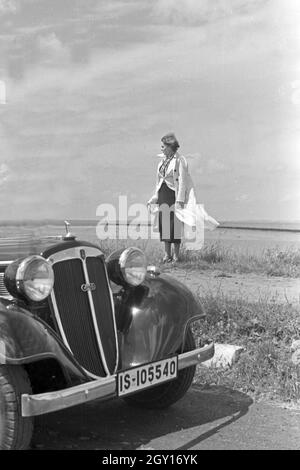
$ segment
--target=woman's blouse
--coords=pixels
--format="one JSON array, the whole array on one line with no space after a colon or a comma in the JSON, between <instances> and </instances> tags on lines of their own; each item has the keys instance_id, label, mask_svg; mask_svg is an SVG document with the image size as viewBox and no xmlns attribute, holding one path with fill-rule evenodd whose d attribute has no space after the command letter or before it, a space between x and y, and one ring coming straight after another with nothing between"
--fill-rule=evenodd
<instances>
[{"instance_id":1,"label":"woman's blouse","mask_svg":"<svg viewBox=\"0 0 300 470\"><path fill-rule=\"evenodd\" d=\"M164 159L158 170L163 180L171 190L175 191L174 180L173 173L174 175L175 163L175 159L173 154L171 157L167 158Z\"/></svg>"}]
</instances>

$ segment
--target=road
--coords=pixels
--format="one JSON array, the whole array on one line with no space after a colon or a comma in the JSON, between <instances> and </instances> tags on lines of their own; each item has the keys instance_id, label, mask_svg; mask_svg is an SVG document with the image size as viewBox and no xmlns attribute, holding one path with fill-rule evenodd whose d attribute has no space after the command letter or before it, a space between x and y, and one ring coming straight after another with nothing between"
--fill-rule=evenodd
<instances>
[{"instance_id":1,"label":"road","mask_svg":"<svg viewBox=\"0 0 300 470\"><path fill-rule=\"evenodd\" d=\"M32 449L99 449L111 450L118 449L131 450L135 449L160 450L232 449L236 450L289 449L293 450L300 449L300 407L289 408L264 402L254 403L248 395L233 390L215 386L205 389L195 387L191 388L184 398L167 410L157 412L132 408L119 399L106 402L93 402L66 410L38 417L36 421L36 428Z\"/></svg>"}]
</instances>

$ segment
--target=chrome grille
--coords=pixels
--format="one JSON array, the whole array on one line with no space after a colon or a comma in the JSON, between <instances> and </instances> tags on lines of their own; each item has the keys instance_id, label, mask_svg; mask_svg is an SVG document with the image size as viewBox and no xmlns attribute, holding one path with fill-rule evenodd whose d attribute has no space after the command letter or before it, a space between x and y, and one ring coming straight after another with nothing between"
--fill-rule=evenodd
<instances>
[{"instance_id":1,"label":"chrome grille","mask_svg":"<svg viewBox=\"0 0 300 470\"><path fill-rule=\"evenodd\" d=\"M62 325L69 347L80 364L86 369L96 375L105 376L105 372L97 343L97 340L92 320L88 296L79 288L85 281L81 262L78 258L59 263L53 267L55 279L54 290L57 305Z\"/></svg>"},{"instance_id":2,"label":"chrome grille","mask_svg":"<svg viewBox=\"0 0 300 470\"><path fill-rule=\"evenodd\" d=\"M96 376L104 376L114 374L118 361L118 354L117 337L112 298L106 272L106 267L100 251L95 248L81 246L56 253L48 258L52 261L55 278L54 288L51 296L51 300L58 328L65 343L82 367L87 371ZM88 285L95 284L96 288L94 291L81 289L84 284Z\"/></svg>"},{"instance_id":3,"label":"chrome grille","mask_svg":"<svg viewBox=\"0 0 300 470\"><path fill-rule=\"evenodd\" d=\"M87 267L90 283L95 283L96 289L92 293L92 297L94 305L102 344L108 367L111 372L115 366L116 348L116 344L113 332L114 328L112 306L109 290L107 287L108 283L105 265L102 259L98 257L87 257Z\"/></svg>"},{"instance_id":4,"label":"chrome grille","mask_svg":"<svg viewBox=\"0 0 300 470\"><path fill-rule=\"evenodd\" d=\"M0 273L0 296L10 296L10 295L6 288L4 284L4 273Z\"/></svg>"}]
</instances>

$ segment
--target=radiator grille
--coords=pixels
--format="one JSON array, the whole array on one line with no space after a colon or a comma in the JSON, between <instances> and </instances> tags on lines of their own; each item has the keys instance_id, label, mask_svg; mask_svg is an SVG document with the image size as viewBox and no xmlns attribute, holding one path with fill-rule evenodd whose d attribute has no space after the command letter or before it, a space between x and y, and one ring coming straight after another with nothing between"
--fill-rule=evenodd
<instances>
[{"instance_id":1,"label":"radiator grille","mask_svg":"<svg viewBox=\"0 0 300 470\"><path fill-rule=\"evenodd\" d=\"M92 292L93 301L102 345L105 355L108 367L111 373L113 372L115 365L117 352L114 331L114 327L112 307L110 295L108 288L108 283L106 275L106 271L104 263L102 259L98 257L87 257L87 267L90 283L94 283L96 286L96 290Z\"/></svg>"},{"instance_id":2,"label":"radiator grille","mask_svg":"<svg viewBox=\"0 0 300 470\"><path fill-rule=\"evenodd\" d=\"M71 259L57 263L53 266L55 278L54 291L58 312L66 338L72 352L82 367L96 375L101 376L106 376L99 349L87 293L81 290L81 285L86 282L83 269L82 262L80 259Z\"/></svg>"},{"instance_id":3,"label":"radiator grille","mask_svg":"<svg viewBox=\"0 0 300 470\"><path fill-rule=\"evenodd\" d=\"M6 288L4 284L4 273L0 273L0 296L8 296L10 295Z\"/></svg>"}]
</instances>

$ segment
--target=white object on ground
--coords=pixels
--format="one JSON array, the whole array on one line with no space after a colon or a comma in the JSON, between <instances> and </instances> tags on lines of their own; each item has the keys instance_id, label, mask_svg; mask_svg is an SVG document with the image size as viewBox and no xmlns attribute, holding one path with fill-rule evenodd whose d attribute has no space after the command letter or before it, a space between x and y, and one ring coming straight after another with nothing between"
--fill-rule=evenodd
<instances>
[{"instance_id":1,"label":"white object on ground","mask_svg":"<svg viewBox=\"0 0 300 470\"><path fill-rule=\"evenodd\" d=\"M210 359L200 364L206 367L229 367L238 360L239 357L244 348L239 346L227 344L221 344L215 343L215 352L214 356Z\"/></svg>"},{"instance_id":2,"label":"white object on ground","mask_svg":"<svg viewBox=\"0 0 300 470\"><path fill-rule=\"evenodd\" d=\"M300 349L300 339L296 339L298 340L293 340L290 348L292 352L294 352Z\"/></svg>"},{"instance_id":3,"label":"white object on ground","mask_svg":"<svg viewBox=\"0 0 300 470\"><path fill-rule=\"evenodd\" d=\"M6 345L4 341L2 340L0 340L0 364L5 364L6 362Z\"/></svg>"},{"instance_id":4,"label":"white object on ground","mask_svg":"<svg viewBox=\"0 0 300 470\"><path fill-rule=\"evenodd\" d=\"M300 366L300 349L298 349L292 354L291 358L291 362L296 365L299 366Z\"/></svg>"},{"instance_id":5,"label":"white object on ground","mask_svg":"<svg viewBox=\"0 0 300 470\"><path fill-rule=\"evenodd\" d=\"M299 366L300 364L300 341L298 338L297 340L293 340L291 345L290 349L292 353L291 358L291 362L296 365Z\"/></svg>"}]
</instances>

